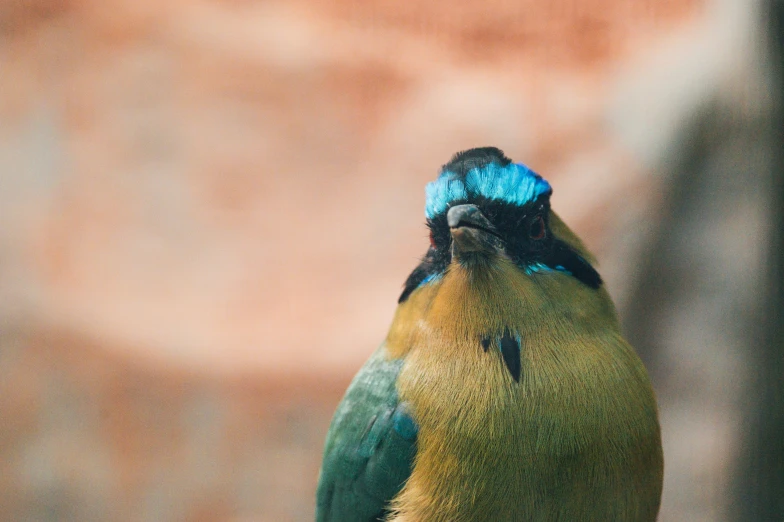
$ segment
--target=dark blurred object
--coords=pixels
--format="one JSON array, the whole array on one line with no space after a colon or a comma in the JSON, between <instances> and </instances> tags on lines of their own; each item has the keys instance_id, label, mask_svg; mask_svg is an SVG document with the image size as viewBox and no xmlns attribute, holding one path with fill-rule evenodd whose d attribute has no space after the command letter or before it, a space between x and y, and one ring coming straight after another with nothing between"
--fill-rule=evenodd
<instances>
[{"instance_id":1,"label":"dark blurred object","mask_svg":"<svg viewBox=\"0 0 784 522\"><path fill-rule=\"evenodd\" d=\"M768 270L770 253L782 254L772 235L772 217L780 211L780 203L771 197L781 146L771 96L770 56L764 55L761 42L750 46L746 60L735 63L730 76L680 116L682 123L668 149L655 160L664 182L660 217L647 244L635 285L622 316L631 340L649 367L660 401L665 451L665 488L661 520L715 521L731 519L742 503L753 504L765 497L781 459L768 452L765 466L740 451L749 438L749 415L753 415L762 447L771 452L779 429L769 425L781 409L773 392L775 379L781 379L781 346L772 346L780 320L771 315L773 294L769 294L772 277L781 277ZM741 516L741 520L777 520L768 508ZM748 479L735 479L740 462L748 466ZM733 486L744 490L738 503L730 501Z\"/></svg>"},{"instance_id":2,"label":"dark blurred object","mask_svg":"<svg viewBox=\"0 0 784 522\"><path fill-rule=\"evenodd\" d=\"M773 102L769 131L773 138L772 177L773 196L770 225L770 239L767 251L769 263L764 297L765 303L758 357L754 362L756 393L750 398L747 419L749 426L743 445L735 483L736 495L734 519L740 521L784 521L784 0L771 0L766 7L765 16L769 33L769 56Z\"/></svg>"}]
</instances>

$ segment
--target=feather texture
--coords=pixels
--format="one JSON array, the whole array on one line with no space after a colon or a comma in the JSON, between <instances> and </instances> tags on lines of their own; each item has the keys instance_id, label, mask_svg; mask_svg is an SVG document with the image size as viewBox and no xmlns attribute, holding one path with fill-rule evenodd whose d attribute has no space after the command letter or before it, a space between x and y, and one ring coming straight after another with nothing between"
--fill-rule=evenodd
<instances>
[{"instance_id":1,"label":"feather texture","mask_svg":"<svg viewBox=\"0 0 784 522\"><path fill-rule=\"evenodd\" d=\"M415 290L407 304L401 305L388 340L390 354L406 358L397 383L400 397L411 404L413 416L420 426L416 464L405 487L394 501L394 522L499 520L510 521L601 520L654 521L658 510L662 479L662 457L655 399L641 362L620 335L613 305L603 288L595 290L560 272L526 275L510 262L502 260L485 272L473 273L453 263L441 282ZM500 352L494 358L477 347L478 339L505 337L507 328L526 340L520 354L520 384L509 378L511 370ZM408 304L418 309L418 314L404 309Z\"/></svg>"},{"instance_id":2,"label":"feather texture","mask_svg":"<svg viewBox=\"0 0 784 522\"><path fill-rule=\"evenodd\" d=\"M371 357L351 383L333 419L327 438L317 494L316 522L371 522L383 519L390 500L399 492L410 473L415 453L418 427L409 414L407 404L399 402L395 384L403 361L389 361L383 345Z\"/></svg>"}]
</instances>

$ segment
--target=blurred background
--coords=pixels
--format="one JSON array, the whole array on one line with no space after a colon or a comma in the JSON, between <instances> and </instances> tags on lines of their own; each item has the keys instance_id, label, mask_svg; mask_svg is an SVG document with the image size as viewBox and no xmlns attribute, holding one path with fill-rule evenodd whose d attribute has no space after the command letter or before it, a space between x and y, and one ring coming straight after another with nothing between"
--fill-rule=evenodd
<instances>
[{"instance_id":1,"label":"blurred background","mask_svg":"<svg viewBox=\"0 0 784 522\"><path fill-rule=\"evenodd\" d=\"M553 206L594 251L629 336L650 369L661 405L666 468L661 521L784 521L784 428L782 332L783 166L782 0L470 0L466 2L181 0L0 0L0 521L311 521L323 439L334 409L353 374L386 334L403 282L427 247L423 188L455 151L492 144L544 175L554 187Z\"/></svg>"}]
</instances>

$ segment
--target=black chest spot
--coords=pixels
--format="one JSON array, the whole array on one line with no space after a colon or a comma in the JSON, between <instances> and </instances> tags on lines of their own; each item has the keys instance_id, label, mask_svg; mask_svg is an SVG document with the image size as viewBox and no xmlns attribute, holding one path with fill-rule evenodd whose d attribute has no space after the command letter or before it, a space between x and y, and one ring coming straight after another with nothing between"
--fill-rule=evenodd
<instances>
[{"instance_id":1,"label":"black chest spot","mask_svg":"<svg viewBox=\"0 0 784 522\"><path fill-rule=\"evenodd\" d=\"M509 329L505 329L504 334L498 338L498 346L501 353L502 359L507 369L515 382L520 382L521 372L521 347L520 338L512 334ZM485 336L480 339L481 346L484 352L487 353L492 343L490 336Z\"/></svg>"}]
</instances>

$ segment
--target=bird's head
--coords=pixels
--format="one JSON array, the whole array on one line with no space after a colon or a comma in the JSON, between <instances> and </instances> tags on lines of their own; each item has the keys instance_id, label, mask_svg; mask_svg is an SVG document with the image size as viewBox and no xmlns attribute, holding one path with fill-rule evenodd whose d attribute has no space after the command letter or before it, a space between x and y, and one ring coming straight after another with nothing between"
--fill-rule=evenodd
<instances>
[{"instance_id":1,"label":"bird's head","mask_svg":"<svg viewBox=\"0 0 784 522\"><path fill-rule=\"evenodd\" d=\"M454 262L469 270L483 270L502 259L508 260L528 276L554 271L569 275L591 288L598 288L603 281L588 260L588 255L581 243L550 209L551 188L547 181L524 165L514 163L497 148L485 147L459 152L443 167L437 179L427 185L425 212L430 233L430 246L420 265L409 276L399 302L404 302L419 287L439 280Z\"/></svg>"}]
</instances>

